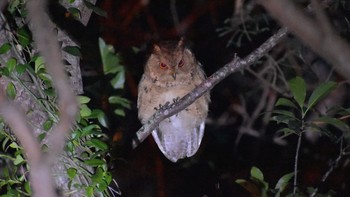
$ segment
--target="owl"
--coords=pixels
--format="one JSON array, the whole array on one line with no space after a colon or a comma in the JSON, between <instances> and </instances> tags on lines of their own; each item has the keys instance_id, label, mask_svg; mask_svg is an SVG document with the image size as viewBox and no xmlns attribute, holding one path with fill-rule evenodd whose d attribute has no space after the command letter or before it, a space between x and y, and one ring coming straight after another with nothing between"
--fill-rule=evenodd
<instances>
[{"instance_id":1,"label":"owl","mask_svg":"<svg viewBox=\"0 0 350 197\"><path fill-rule=\"evenodd\" d=\"M168 102L171 103L182 97L191 91L203 81L206 77L202 68L195 58L192 52L184 46L184 39L177 41L164 41L153 45L153 50L148 59L145 65L144 72L138 87L138 99L137 103L138 109L138 115L141 122L145 124L148 120L156 111L159 107L164 105ZM210 99L209 92L201 97L185 109L178 113L162 121L156 129L152 131L152 135L162 153L172 162L176 162L180 159L193 156L197 151L201 143L203 137L205 125L205 120L207 116Z\"/></svg>"}]
</instances>

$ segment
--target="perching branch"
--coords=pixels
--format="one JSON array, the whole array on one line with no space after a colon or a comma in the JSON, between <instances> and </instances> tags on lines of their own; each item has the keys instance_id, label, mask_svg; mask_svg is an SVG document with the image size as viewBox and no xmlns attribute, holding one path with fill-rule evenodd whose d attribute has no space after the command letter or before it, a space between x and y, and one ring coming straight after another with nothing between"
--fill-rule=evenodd
<instances>
[{"instance_id":1,"label":"perching branch","mask_svg":"<svg viewBox=\"0 0 350 197\"><path fill-rule=\"evenodd\" d=\"M330 64L334 67L338 74L342 75L345 79L350 79L350 68L348 65L350 61L350 47L347 42L336 33L332 27L321 6L317 0L311 0L312 11L315 17L311 17L301 8L297 7L293 1L287 0L260 0L260 4L269 12L269 14L284 26L292 33L315 52L326 60Z\"/></svg>"},{"instance_id":2,"label":"perching branch","mask_svg":"<svg viewBox=\"0 0 350 197\"><path fill-rule=\"evenodd\" d=\"M197 99L210 90L217 84L231 74L253 64L267 53L278 43L287 35L287 28L281 28L277 33L272 36L259 47L246 57L243 59L236 57L230 62L216 72L204 81L192 91L186 95L178 101L173 103L169 105L164 106L159 110L137 131L136 135L136 139L134 139L132 145L135 149L141 142L145 140L150 133L158 126L161 121L179 112L184 109L191 104Z\"/></svg>"}]
</instances>

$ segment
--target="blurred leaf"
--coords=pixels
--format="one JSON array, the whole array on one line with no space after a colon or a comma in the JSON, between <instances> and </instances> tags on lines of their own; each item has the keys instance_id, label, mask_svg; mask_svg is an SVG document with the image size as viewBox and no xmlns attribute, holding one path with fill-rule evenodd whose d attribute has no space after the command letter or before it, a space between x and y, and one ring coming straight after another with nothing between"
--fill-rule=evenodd
<instances>
[{"instance_id":1,"label":"blurred leaf","mask_svg":"<svg viewBox=\"0 0 350 197\"><path fill-rule=\"evenodd\" d=\"M89 97L85 96L83 96L79 95L78 97L77 95L80 104L85 104L89 103L91 99Z\"/></svg>"},{"instance_id":2,"label":"blurred leaf","mask_svg":"<svg viewBox=\"0 0 350 197\"><path fill-rule=\"evenodd\" d=\"M329 81L330 82L326 82L317 87L312 93L308 101L307 108L305 111L306 114L313 106L326 96L333 90L337 87L337 84L335 82Z\"/></svg>"},{"instance_id":3,"label":"blurred leaf","mask_svg":"<svg viewBox=\"0 0 350 197\"><path fill-rule=\"evenodd\" d=\"M68 176L71 180L74 179L77 173L77 169L70 167L72 168L68 168L67 170L67 174Z\"/></svg>"},{"instance_id":4,"label":"blurred leaf","mask_svg":"<svg viewBox=\"0 0 350 197\"><path fill-rule=\"evenodd\" d=\"M79 9L73 7L69 7L71 8L68 8L68 12L72 14L75 19L80 19L81 17L81 13Z\"/></svg>"},{"instance_id":5,"label":"blurred leaf","mask_svg":"<svg viewBox=\"0 0 350 197\"><path fill-rule=\"evenodd\" d=\"M36 57L34 63L35 67L34 70L35 68L35 73L38 73L40 69L44 69L45 68L44 65L44 60L41 56L37 56L39 57Z\"/></svg>"},{"instance_id":6,"label":"blurred leaf","mask_svg":"<svg viewBox=\"0 0 350 197\"><path fill-rule=\"evenodd\" d=\"M294 172L286 174L279 179L275 187L275 190L276 188L279 192L283 192L288 184L290 180L291 180L294 175Z\"/></svg>"},{"instance_id":7,"label":"blurred leaf","mask_svg":"<svg viewBox=\"0 0 350 197\"><path fill-rule=\"evenodd\" d=\"M130 109L131 107L130 101L127 99L123 98L119 96L110 96L108 99L109 103L114 104L118 104L125 108Z\"/></svg>"},{"instance_id":8,"label":"blurred leaf","mask_svg":"<svg viewBox=\"0 0 350 197\"><path fill-rule=\"evenodd\" d=\"M18 165L22 164L25 160L23 158L20 154L18 154L15 159L14 161L14 165Z\"/></svg>"},{"instance_id":9,"label":"blurred leaf","mask_svg":"<svg viewBox=\"0 0 350 197\"><path fill-rule=\"evenodd\" d=\"M80 113L81 117L87 117L91 115L91 110L86 104L82 104L81 106L80 104Z\"/></svg>"},{"instance_id":10,"label":"blurred leaf","mask_svg":"<svg viewBox=\"0 0 350 197\"><path fill-rule=\"evenodd\" d=\"M106 162L100 159L91 159L89 160L85 160L84 163L90 166L95 167L102 165L106 164L104 163Z\"/></svg>"},{"instance_id":11,"label":"blurred leaf","mask_svg":"<svg viewBox=\"0 0 350 197\"><path fill-rule=\"evenodd\" d=\"M16 89L13 83L11 82L7 85L6 92L6 93L9 99L14 100L16 96Z\"/></svg>"},{"instance_id":12,"label":"blurred leaf","mask_svg":"<svg viewBox=\"0 0 350 197\"><path fill-rule=\"evenodd\" d=\"M87 197L92 197L94 193L94 188L91 186L87 186L86 189L86 193Z\"/></svg>"},{"instance_id":13,"label":"blurred leaf","mask_svg":"<svg viewBox=\"0 0 350 197\"><path fill-rule=\"evenodd\" d=\"M92 139L88 141L86 141L86 145L96 148L97 148L104 151L108 149L108 145L104 142L98 139Z\"/></svg>"},{"instance_id":14,"label":"blurred leaf","mask_svg":"<svg viewBox=\"0 0 350 197\"><path fill-rule=\"evenodd\" d=\"M125 79L125 75L124 71L121 71L116 74L116 75L110 82L114 89L122 89L124 87Z\"/></svg>"},{"instance_id":15,"label":"blurred leaf","mask_svg":"<svg viewBox=\"0 0 350 197\"><path fill-rule=\"evenodd\" d=\"M323 116L323 117L318 118L312 121L315 123L324 123L329 124L336 127L337 128L344 132L350 131L349 130L349 126L344 122L336 118L331 117L327 116Z\"/></svg>"},{"instance_id":16,"label":"blurred leaf","mask_svg":"<svg viewBox=\"0 0 350 197\"><path fill-rule=\"evenodd\" d=\"M15 68L17 64L17 60L14 58L9 58L6 64L6 66L9 72L12 73Z\"/></svg>"},{"instance_id":17,"label":"blurred leaf","mask_svg":"<svg viewBox=\"0 0 350 197\"><path fill-rule=\"evenodd\" d=\"M97 113L97 118L99 122L103 127L108 128L108 121L107 117L103 111L99 110L99 113Z\"/></svg>"},{"instance_id":18,"label":"blurred leaf","mask_svg":"<svg viewBox=\"0 0 350 197\"><path fill-rule=\"evenodd\" d=\"M285 98L279 98L276 103L275 106L282 106L291 107L297 109L299 108L290 100Z\"/></svg>"},{"instance_id":19,"label":"blurred leaf","mask_svg":"<svg viewBox=\"0 0 350 197\"><path fill-rule=\"evenodd\" d=\"M124 70L124 68L120 65L120 61L121 57L117 54L116 55L113 46L109 45L106 45L106 44L102 38L99 38L99 45L100 51L103 67L104 74L114 74L116 73Z\"/></svg>"},{"instance_id":20,"label":"blurred leaf","mask_svg":"<svg viewBox=\"0 0 350 197\"><path fill-rule=\"evenodd\" d=\"M43 125L43 129L46 131L49 131L51 128L53 124L53 121L49 119L50 120L46 120Z\"/></svg>"},{"instance_id":21,"label":"blurred leaf","mask_svg":"<svg viewBox=\"0 0 350 197\"><path fill-rule=\"evenodd\" d=\"M251 169L250 173L252 177L260 181L264 181L264 177L262 171L258 168L254 166L251 168Z\"/></svg>"},{"instance_id":22,"label":"blurred leaf","mask_svg":"<svg viewBox=\"0 0 350 197\"><path fill-rule=\"evenodd\" d=\"M52 80L52 78L49 74L45 73L39 73L37 76L44 81L50 83Z\"/></svg>"},{"instance_id":23,"label":"blurred leaf","mask_svg":"<svg viewBox=\"0 0 350 197\"><path fill-rule=\"evenodd\" d=\"M27 29L24 27L20 27L22 28L19 28L17 32L18 40L20 44L22 47L26 47L30 44L31 40L31 36Z\"/></svg>"},{"instance_id":24,"label":"blurred leaf","mask_svg":"<svg viewBox=\"0 0 350 197\"><path fill-rule=\"evenodd\" d=\"M298 133L294 130L287 127L286 127L284 128L283 128L279 130L278 131L278 132L282 132L283 134L283 135L279 137L282 138L283 138L290 135L291 134L296 134Z\"/></svg>"},{"instance_id":25,"label":"blurred leaf","mask_svg":"<svg viewBox=\"0 0 350 197\"><path fill-rule=\"evenodd\" d=\"M30 182L26 181L24 184L24 187L25 191L30 195L28 196L32 196L32 190L31 192Z\"/></svg>"},{"instance_id":26,"label":"blurred leaf","mask_svg":"<svg viewBox=\"0 0 350 197\"><path fill-rule=\"evenodd\" d=\"M100 16L107 17L107 12L96 6L89 2L85 0L84 0L84 4L95 13Z\"/></svg>"},{"instance_id":27,"label":"blurred leaf","mask_svg":"<svg viewBox=\"0 0 350 197\"><path fill-rule=\"evenodd\" d=\"M15 69L17 73L17 74L22 75L26 70L28 66L27 64L19 64L17 65L16 65Z\"/></svg>"},{"instance_id":28,"label":"blurred leaf","mask_svg":"<svg viewBox=\"0 0 350 197\"><path fill-rule=\"evenodd\" d=\"M1 45L0 48L0 54L4 54L8 52L11 48L11 45L9 43L5 43Z\"/></svg>"},{"instance_id":29,"label":"blurred leaf","mask_svg":"<svg viewBox=\"0 0 350 197\"><path fill-rule=\"evenodd\" d=\"M300 77L296 77L288 82L289 86L289 87L294 98L297 102L300 108L303 112L303 106L305 101L306 93L306 85L304 79Z\"/></svg>"},{"instance_id":30,"label":"blurred leaf","mask_svg":"<svg viewBox=\"0 0 350 197\"><path fill-rule=\"evenodd\" d=\"M62 50L70 54L71 55L79 57L83 56L82 55L80 51L80 48L76 46L67 46L62 49Z\"/></svg>"},{"instance_id":31,"label":"blurred leaf","mask_svg":"<svg viewBox=\"0 0 350 197\"><path fill-rule=\"evenodd\" d=\"M114 113L119 116L124 117L125 115L125 111L122 109L117 109L113 111L115 112Z\"/></svg>"},{"instance_id":32,"label":"blurred leaf","mask_svg":"<svg viewBox=\"0 0 350 197\"><path fill-rule=\"evenodd\" d=\"M262 195L260 195L261 193L259 188L254 184L248 181L241 179L237 179L235 182L240 185L244 188L250 193L252 197L259 197Z\"/></svg>"},{"instance_id":33,"label":"blurred leaf","mask_svg":"<svg viewBox=\"0 0 350 197\"><path fill-rule=\"evenodd\" d=\"M48 96L49 96L53 97L57 95L56 94L55 89L50 87L51 88L44 89L44 93Z\"/></svg>"},{"instance_id":34,"label":"blurred leaf","mask_svg":"<svg viewBox=\"0 0 350 197\"><path fill-rule=\"evenodd\" d=\"M0 75L9 76L10 74L9 70L5 67L0 67Z\"/></svg>"},{"instance_id":35,"label":"blurred leaf","mask_svg":"<svg viewBox=\"0 0 350 197\"><path fill-rule=\"evenodd\" d=\"M273 110L274 115L275 114L278 114L286 116L295 120L297 119L293 113L289 111L285 110Z\"/></svg>"}]
</instances>

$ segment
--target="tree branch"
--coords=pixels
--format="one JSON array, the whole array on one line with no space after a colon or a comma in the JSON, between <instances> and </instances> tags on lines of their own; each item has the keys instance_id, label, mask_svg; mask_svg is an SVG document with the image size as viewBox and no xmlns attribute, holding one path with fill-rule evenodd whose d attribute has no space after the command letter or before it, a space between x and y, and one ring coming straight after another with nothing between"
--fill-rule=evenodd
<instances>
[{"instance_id":1,"label":"tree branch","mask_svg":"<svg viewBox=\"0 0 350 197\"><path fill-rule=\"evenodd\" d=\"M178 101L164 106L159 110L137 131L136 136L132 143L133 148L136 148L141 142L145 140L150 133L158 126L161 121L179 112L187 107L204 94L213 88L217 84L231 74L246 67L251 65L261 58L286 36L287 32L287 28L281 28L277 33L272 36L259 47L246 57L242 59L235 57L231 61L208 78L193 90Z\"/></svg>"},{"instance_id":2,"label":"tree branch","mask_svg":"<svg viewBox=\"0 0 350 197\"><path fill-rule=\"evenodd\" d=\"M333 65L338 74L342 75L345 79L350 79L350 67L347 65L350 61L350 47L347 42L337 34L331 26L327 18L318 1L312 0L311 4L315 18L310 17L303 9L297 7L293 1L287 0L260 0L260 3L269 13L274 18L284 26L288 28L288 30L300 39L305 44L322 57L329 63Z\"/></svg>"},{"instance_id":3,"label":"tree branch","mask_svg":"<svg viewBox=\"0 0 350 197\"><path fill-rule=\"evenodd\" d=\"M23 147L30 169L31 173L30 174L31 185L33 189L34 196L50 196L54 197L56 196L51 175L49 166L43 155L38 141L34 135L23 113L18 110L12 102L8 101L4 94L3 90L0 90L0 113L4 118L17 138Z\"/></svg>"},{"instance_id":4,"label":"tree branch","mask_svg":"<svg viewBox=\"0 0 350 197\"><path fill-rule=\"evenodd\" d=\"M58 124L53 129L50 136L48 138L48 144L52 158L53 158L62 151L65 143L65 137L70 131L70 129L74 122L78 107L77 104L77 100L70 85L69 85L67 76L66 76L60 54L60 50L57 41L57 37L54 33L50 22L45 10L45 0L31 0L27 2L28 16L29 17L34 40L41 54L45 58L47 71L52 77L53 83L58 95L58 104L60 112L60 116Z\"/></svg>"}]
</instances>

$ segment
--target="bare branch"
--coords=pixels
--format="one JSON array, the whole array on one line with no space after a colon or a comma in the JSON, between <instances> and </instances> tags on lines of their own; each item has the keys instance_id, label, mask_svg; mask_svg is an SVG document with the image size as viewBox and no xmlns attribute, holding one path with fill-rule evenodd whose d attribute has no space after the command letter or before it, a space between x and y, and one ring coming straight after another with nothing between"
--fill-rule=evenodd
<instances>
[{"instance_id":1,"label":"bare branch","mask_svg":"<svg viewBox=\"0 0 350 197\"><path fill-rule=\"evenodd\" d=\"M285 0L260 0L260 2L271 15L291 32L295 35L303 42L327 61L334 66L335 70L346 79L350 79L350 67L347 65L350 61L350 47L347 42L336 33L330 25L330 23L316 1L312 0L313 11L317 17L313 18L306 14L301 8L297 7L293 1Z\"/></svg>"},{"instance_id":2,"label":"bare branch","mask_svg":"<svg viewBox=\"0 0 350 197\"><path fill-rule=\"evenodd\" d=\"M0 113L4 118L9 125L23 147L25 152L26 157L31 171L30 175L31 185L33 189L34 196L50 196L54 197L56 196L51 177L50 168L41 151L39 143L31 130L23 113L22 113L10 102L7 99L4 95L1 89L0 96Z\"/></svg>"},{"instance_id":3,"label":"bare branch","mask_svg":"<svg viewBox=\"0 0 350 197\"><path fill-rule=\"evenodd\" d=\"M286 36L287 32L287 28L281 28L277 33L272 36L259 47L246 57L244 59L240 59L236 57L230 62L216 72L211 76L204 81L197 87L178 101L171 104L163 107L159 110L150 118L148 122L139 129L136 134L136 138L133 142L133 148L137 148L138 144L145 140L148 135L156 128L161 121L179 112L184 109L195 101L221 81L234 72L238 71L254 63L262 57L269 51Z\"/></svg>"},{"instance_id":4,"label":"bare branch","mask_svg":"<svg viewBox=\"0 0 350 197\"><path fill-rule=\"evenodd\" d=\"M50 22L45 10L45 0L31 0L27 2L28 16L29 17L34 40L39 50L46 62L47 71L52 77L53 83L59 96L58 102L60 113L60 119L58 123L54 128L48 139L48 144L50 151L50 156L55 157L55 155L62 151L65 143L65 137L70 131L70 129L74 121L77 110L77 102L72 89L68 82L67 76L64 71L64 66L61 60L59 47L57 41L57 37L54 33Z\"/></svg>"}]
</instances>

